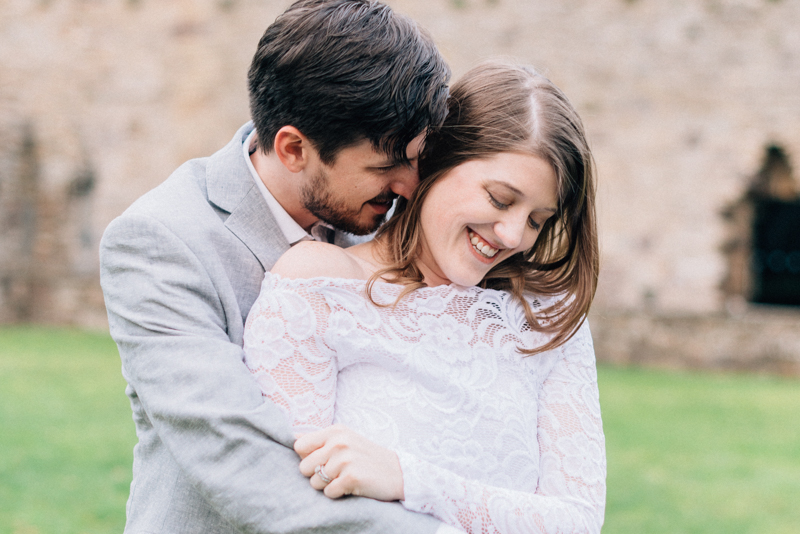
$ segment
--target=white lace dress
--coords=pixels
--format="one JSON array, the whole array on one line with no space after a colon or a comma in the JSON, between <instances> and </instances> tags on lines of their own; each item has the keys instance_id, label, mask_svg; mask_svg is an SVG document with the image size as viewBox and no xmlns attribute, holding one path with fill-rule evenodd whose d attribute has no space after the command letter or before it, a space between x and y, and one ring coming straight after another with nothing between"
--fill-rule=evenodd
<instances>
[{"instance_id":1,"label":"white lace dress","mask_svg":"<svg viewBox=\"0 0 800 534\"><path fill-rule=\"evenodd\" d=\"M258 299L248 316L244 340L245 362L261 386L264 395L284 408L297 432L307 432L338 422L397 452L403 473L405 508L432 515L469 533L599 532L603 521L605 497L605 454L593 348L587 324L565 346L542 354L524 357L515 349L540 345L547 337L528 328L522 309L507 292L450 286L422 288L403 298L396 307L376 307L364 297L365 281L327 278L292 280L267 273ZM403 287L376 282L372 293L377 302L392 304ZM533 307L544 303L531 298Z\"/></svg>"}]
</instances>

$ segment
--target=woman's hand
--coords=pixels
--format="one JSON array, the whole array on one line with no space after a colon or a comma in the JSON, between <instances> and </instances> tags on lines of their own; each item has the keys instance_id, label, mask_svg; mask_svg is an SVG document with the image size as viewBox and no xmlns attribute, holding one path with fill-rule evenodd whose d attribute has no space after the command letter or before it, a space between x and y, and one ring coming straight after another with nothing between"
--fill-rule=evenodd
<instances>
[{"instance_id":1,"label":"woman's hand","mask_svg":"<svg viewBox=\"0 0 800 534\"><path fill-rule=\"evenodd\" d=\"M301 458L300 470L303 475L310 478L311 486L318 490L322 490L327 497L334 499L346 495L357 495L384 501L400 500L404 498L402 472L397 455L392 451L380 446L342 425L335 425L318 431L303 435L296 440L294 448ZM331 481L327 484L314 469L318 466L324 466L324 473Z\"/></svg>"}]
</instances>

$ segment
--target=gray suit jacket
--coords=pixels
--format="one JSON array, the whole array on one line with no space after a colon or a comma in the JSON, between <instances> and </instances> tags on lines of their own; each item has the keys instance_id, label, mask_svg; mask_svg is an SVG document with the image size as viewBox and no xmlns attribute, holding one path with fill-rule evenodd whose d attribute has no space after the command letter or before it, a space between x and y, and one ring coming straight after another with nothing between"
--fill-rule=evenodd
<instances>
[{"instance_id":1,"label":"gray suit jacket","mask_svg":"<svg viewBox=\"0 0 800 534\"><path fill-rule=\"evenodd\" d=\"M299 459L292 449L293 437L287 418L274 406L262 400L261 391L242 361L243 322L258 294L264 273L289 246L246 167L241 144L253 126L247 123L227 146L212 156L186 162L167 180L135 202L126 212L110 224L101 241L101 279L113 338L117 341L139 441L134 450L133 479L128 503L126 533L298 533L302 532L433 533L441 523L430 517L405 511L398 503L385 503L363 498L346 498L333 502L311 488L298 469Z\"/></svg>"}]
</instances>

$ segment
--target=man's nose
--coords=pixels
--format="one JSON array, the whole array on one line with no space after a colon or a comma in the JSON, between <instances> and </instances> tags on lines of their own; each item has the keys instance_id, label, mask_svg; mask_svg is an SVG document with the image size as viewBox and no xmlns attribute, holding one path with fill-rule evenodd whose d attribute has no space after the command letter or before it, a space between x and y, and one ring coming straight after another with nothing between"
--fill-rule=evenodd
<instances>
[{"instance_id":1,"label":"man's nose","mask_svg":"<svg viewBox=\"0 0 800 534\"><path fill-rule=\"evenodd\" d=\"M419 182L419 177L416 165L411 166L400 166L395 170L395 174L390 185L392 192L407 199L412 195Z\"/></svg>"}]
</instances>

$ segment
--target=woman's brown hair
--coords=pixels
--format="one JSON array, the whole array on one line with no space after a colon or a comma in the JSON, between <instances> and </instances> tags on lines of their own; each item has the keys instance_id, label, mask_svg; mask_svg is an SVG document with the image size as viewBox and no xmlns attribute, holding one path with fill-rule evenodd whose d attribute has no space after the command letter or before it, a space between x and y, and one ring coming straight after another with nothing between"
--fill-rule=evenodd
<instances>
[{"instance_id":1,"label":"woman's brown hair","mask_svg":"<svg viewBox=\"0 0 800 534\"><path fill-rule=\"evenodd\" d=\"M520 301L531 329L554 334L543 346L521 350L527 354L535 354L558 347L569 339L585 320L596 290L599 262L595 212L594 165L581 120L563 92L549 80L531 68L500 63L487 63L472 69L452 87L448 102L449 112L444 124L430 133L419 162L420 184L411 200L399 199L394 215L377 233L376 239L387 244L389 267L378 271L368 281L368 295L374 282L380 279L407 285L400 297L424 285L422 273L415 263L420 254L421 238L420 215L421 207L433 185L451 170L469 160L482 159L506 152L532 154L550 163L556 173L559 193L558 212L544 224L534 246L528 251L514 255L491 269L479 286L507 291ZM524 297L525 293L558 297L555 304L534 312Z\"/></svg>"}]
</instances>

